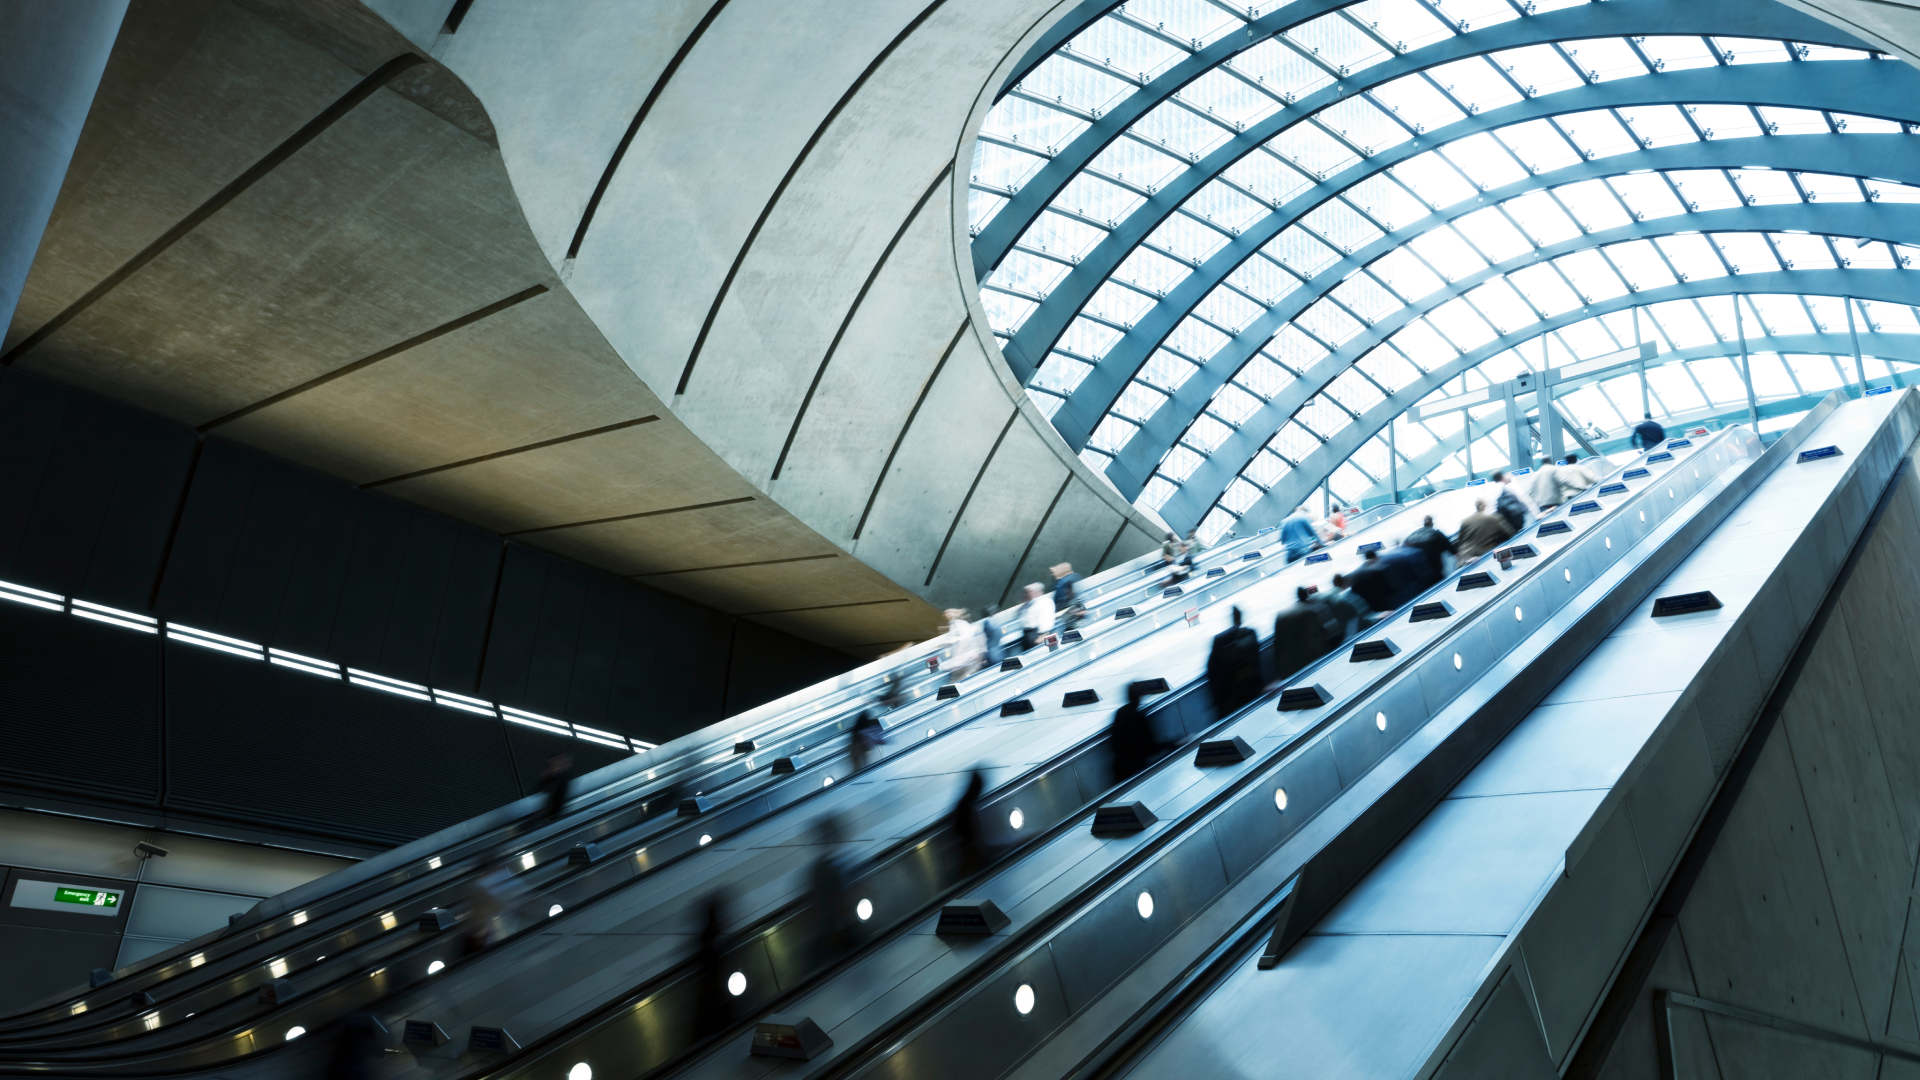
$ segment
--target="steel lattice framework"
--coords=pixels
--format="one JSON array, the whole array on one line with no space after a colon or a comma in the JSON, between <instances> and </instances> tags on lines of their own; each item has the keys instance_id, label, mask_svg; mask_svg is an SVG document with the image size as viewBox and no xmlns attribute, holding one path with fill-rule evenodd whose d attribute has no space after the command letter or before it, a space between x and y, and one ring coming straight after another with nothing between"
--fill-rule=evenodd
<instances>
[{"instance_id":1,"label":"steel lattice framework","mask_svg":"<svg viewBox=\"0 0 1920 1080\"><path fill-rule=\"evenodd\" d=\"M1855 337L1885 378L1920 356L1900 335L1920 332L1920 280L1907 270L1920 245L1920 74L1783 5L1745 0L1310 0L1254 9L1206 0L1089 1L1029 53L988 119L976 150L971 217L982 296L1007 361L1064 439L1126 496L1178 529L1269 525L1318 489L1347 501L1384 493L1390 452L1402 481L1462 475L1469 442L1478 473L1505 464L1506 449L1470 411L1438 424L1403 419L1419 401L1650 340L1663 352L1648 374L1650 401L1667 417L1707 415L1748 393L1727 356L1747 358L1766 413L1852 380ZM1639 416L1639 382L1583 388L1564 404L1583 429L1620 430Z\"/></svg>"}]
</instances>

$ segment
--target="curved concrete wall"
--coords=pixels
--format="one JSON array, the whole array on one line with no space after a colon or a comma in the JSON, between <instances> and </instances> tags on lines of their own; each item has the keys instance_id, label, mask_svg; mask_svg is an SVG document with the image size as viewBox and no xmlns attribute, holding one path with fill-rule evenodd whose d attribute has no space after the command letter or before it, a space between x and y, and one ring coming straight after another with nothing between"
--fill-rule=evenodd
<instances>
[{"instance_id":1,"label":"curved concrete wall","mask_svg":"<svg viewBox=\"0 0 1920 1080\"><path fill-rule=\"evenodd\" d=\"M688 428L758 489L836 545L934 603L994 604L1062 558L1085 568L1138 554L1152 544L1151 525L1071 455L1007 373L979 309L962 213L974 134L994 91L1031 41L1074 5L1033 0L886 0L858 5L742 0L706 5L603 0L566 5L476 4L454 34L443 33L426 3L372 0L369 5L464 81L488 109L514 189L541 246L567 288L615 350ZM604 176L605 190L571 260L581 217ZM646 114L621 154L619 144L643 106Z\"/></svg>"}]
</instances>

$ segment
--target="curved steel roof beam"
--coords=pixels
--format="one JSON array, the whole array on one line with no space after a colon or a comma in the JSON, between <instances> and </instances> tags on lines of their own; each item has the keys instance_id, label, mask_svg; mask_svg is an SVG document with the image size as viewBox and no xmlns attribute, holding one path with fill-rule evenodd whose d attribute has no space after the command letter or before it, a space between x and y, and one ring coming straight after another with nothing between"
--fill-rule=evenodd
<instances>
[{"instance_id":1,"label":"curved steel roof beam","mask_svg":"<svg viewBox=\"0 0 1920 1080\"><path fill-rule=\"evenodd\" d=\"M1849 204L1784 204L1692 213L1587 234L1502 262L1461 278L1380 320L1322 359L1244 419L1161 507L1160 514L1167 522L1184 528L1198 523L1225 490L1283 425L1307 402L1364 355L1425 314L1495 278L1553 258L1622 241L1693 232L1782 232L1790 229L1903 243L1920 241L1920 206L1857 203ZM1739 280L1765 275L1744 273ZM1594 312L1598 305L1590 305L1581 311Z\"/></svg>"},{"instance_id":2,"label":"curved steel roof beam","mask_svg":"<svg viewBox=\"0 0 1920 1080\"><path fill-rule=\"evenodd\" d=\"M1881 61L1834 61L1695 70L1629 78L1545 95L1472 116L1361 161L1338 176L1313 187L1232 238L1142 315L1083 380L1052 420L1072 449L1081 450L1098 422L1153 351L1214 288L1286 228L1361 181L1426 152L1470 136L1537 119L1604 108L1725 101L1866 114L1884 113L1894 100L1910 119L1920 114L1911 103L1920 98L1920 70ZM1172 211L1150 213L1145 204L1062 279L1003 349L1009 356L1044 357L1106 278ZM1885 76L1891 77L1890 94L1871 91ZM1872 79L1861 78L1863 64L1879 64ZM1512 188L1516 194L1540 185L1523 181Z\"/></svg>"},{"instance_id":3,"label":"curved steel roof beam","mask_svg":"<svg viewBox=\"0 0 1920 1080\"><path fill-rule=\"evenodd\" d=\"M1183 187L1195 172L1205 180L1285 128L1331 104L1402 76L1473 55L1553 41L1638 34L1693 34L1784 39L1863 48L1830 25L1779 4L1758 4L1748 0L1691 0L1683 6L1663 0L1614 0L1525 17L1460 35L1395 56L1305 97L1227 142L1148 201L1153 203L1169 192L1197 190L1199 185ZM1307 0L1283 5L1248 24L1248 32L1228 34L1173 65L1110 110L1094 118L1086 130L1059 151L983 227L971 246L977 278L984 279L1060 192L1126 130L1195 79L1270 38L1352 4L1356 0ZM1232 154L1223 164L1214 164L1223 152ZM1019 71L1023 78L1038 62Z\"/></svg>"},{"instance_id":4,"label":"curved steel roof beam","mask_svg":"<svg viewBox=\"0 0 1920 1080\"><path fill-rule=\"evenodd\" d=\"M1776 335L1749 335L1746 352L1753 354L1784 354L1834 356L1852 360L1852 341L1846 333L1829 332L1810 334ZM1443 437L1430 448L1407 459L1398 469L1403 491L1417 486L1436 469L1463 449L1464 424L1459 432ZM1867 332L1859 334L1862 356L1920 364L1920 334L1896 334ZM1649 372L1679 362L1743 355L1737 341L1716 343L1662 353L1657 362L1648 362ZM1385 497L1384 481L1365 492L1363 500ZM1729 411L1711 403L1707 411L1716 414ZM1747 409L1743 401L1733 411L1744 417ZM1478 428L1476 442L1488 434L1487 428ZM1781 399L1761 402L1762 407L1778 404ZM1489 425L1497 431L1501 423L1494 422ZM1683 421L1690 424L1699 422L1697 418Z\"/></svg>"},{"instance_id":5,"label":"curved steel roof beam","mask_svg":"<svg viewBox=\"0 0 1920 1080\"><path fill-rule=\"evenodd\" d=\"M1219 388L1236 376L1273 335L1357 271L1419 236L1488 207L1529 192L1633 172L1765 166L1769 168L1894 181L1920 186L1920 156L1916 156L1911 135L1794 135L1722 140L1671 146L1583 162L1488 191L1481 199L1428 215L1340 259L1246 325L1175 391L1119 452L1106 474L1125 497L1135 498L1159 462L1208 405ZM1644 222L1648 235L1671 233L1673 223L1702 221L1696 212ZM1057 427L1073 403L1070 398L1053 419ZM1779 230L1804 226L1773 223L1762 228ZM1086 430L1090 431L1107 414L1105 408ZM1143 357L1126 376L1130 382ZM1822 212L1836 204L1817 204ZM1101 373L1088 372L1087 382Z\"/></svg>"},{"instance_id":6,"label":"curved steel roof beam","mask_svg":"<svg viewBox=\"0 0 1920 1080\"><path fill-rule=\"evenodd\" d=\"M1388 424L1445 383L1506 350L1581 321L1638 306L1649 306L1670 301L1736 295L1785 294L1842 297L1907 305L1920 304L1920 273L1904 270L1791 270L1749 274L1674 285L1626 295L1537 322L1524 330L1502 336L1440 366L1421 379L1382 400L1311 453L1242 514L1240 532L1277 523L1318 489L1325 479Z\"/></svg>"}]
</instances>

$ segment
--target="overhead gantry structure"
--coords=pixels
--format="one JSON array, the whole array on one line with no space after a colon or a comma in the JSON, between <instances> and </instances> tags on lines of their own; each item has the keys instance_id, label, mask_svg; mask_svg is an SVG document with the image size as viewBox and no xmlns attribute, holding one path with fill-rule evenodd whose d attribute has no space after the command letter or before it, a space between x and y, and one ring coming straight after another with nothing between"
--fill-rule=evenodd
<instances>
[{"instance_id":1,"label":"overhead gantry structure","mask_svg":"<svg viewBox=\"0 0 1920 1080\"><path fill-rule=\"evenodd\" d=\"M973 261L1007 361L1070 447L1140 508L1205 535L1272 524L1317 490L1348 501L1379 484L1449 433L1400 420L1418 402L1649 342L1662 354L1753 336L1846 331L1915 328L1907 243L1919 241L1913 101L1920 74L1824 23L1777 4L1371 0L1248 8L1170 4L1082 5L1080 24L1010 87L986 122L973 172ZM1638 420L1610 409L1574 422Z\"/></svg>"}]
</instances>

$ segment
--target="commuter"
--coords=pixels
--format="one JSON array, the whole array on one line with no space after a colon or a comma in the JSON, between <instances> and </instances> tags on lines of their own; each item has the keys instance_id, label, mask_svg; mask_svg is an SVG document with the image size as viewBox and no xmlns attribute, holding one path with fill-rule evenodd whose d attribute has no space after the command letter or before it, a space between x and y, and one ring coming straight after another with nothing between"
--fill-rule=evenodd
<instances>
[{"instance_id":1,"label":"commuter","mask_svg":"<svg viewBox=\"0 0 1920 1080\"><path fill-rule=\"evenodd\" d=\"M1653 449L1665 441L1666 435L1663 427L1652 419L1650 412L1646 412L1643 421L1634 426L1630 442L1634 448L1644 450Z\"/></svg>"},{"instance_id":2,"label":"commuter","mask_svg":"<svg viewBox=\"0 0 1920 1080\"><path fill-rule=\"evenodd\" d=\"M1182 553L1182 545L1176 533L1168 531L1161 544L1161 554L1163 565L1170 567L1178 563Z\"/></svg>"},{"instance_id":3,"label":"commuter","mask_svg":"<svg viewBox=\"0 0 1920 1080\"><path fill-rule=\"evenodd\" d=\"M724 897L716 892L706 900L702 925L698 933L694 969L694 1034L697 1041L720 1033L733 1023L732 997L725 986L729 973L726 958L728 943L723 927Z\"/></svg>"},{"instance_id":4,"label":"commuter","mask_svg":"<svg viewBox=\"0 0 1920 1080\"><path fill-rule=\"evenodd\" d=\"M507 935L505 923L510 913L517 909L527 889L515 876L513 862L505 857L492 860L485 870L472 879L465 901L464 922L467 928L462 938L462 955L473 955L484 951Z\"/></svg>"},{"instance_id":5,"label":"commuter","mask_svg":"<svg viewBox=\"0 0 1920 1080\"><path fill-rule=\"evenodd\" d=\"M849 738L849 752L853 770L859 772L865 769L874 750L885 743L885 729L872 709L862 711L852 727Z\"/></svg>"},{"instance_id":6,"label":"commuter","mask_svg":"<svg viewBox=\"0 0 1920 1080\"><path fill-rule=\"evenodd\" d=\"M1025 585L1025 601L1020 608L1020 623L1022 630L1021 651L1031 650L1040 643L1045 636L1052 633L1056 616L1053 600L1039 582Z\"/></svg>"},{"instance_id":7,"label":"commuter","mask_svg":"<svg viewBox=\"0 0 1920 1080\"><path fill-rule=\"evenodd\" d=\"M909 703L911 699L897 672L889 672L884 676L879 694L876 701L882 713L893 711Z\"/></svg>"},{"instance_id":8,"label":"commuter","mask_svg":"<svg viewBox=\"0 0 1920 1080\"><path fill-rule=\"evenodd\" d=\"M1232 627L1214 637L1207 669L1208 686L1216 716L1223 719L1253 701L1266 687L1259 641L1256 632L1243 626L1243 613L1237 605L1231 608Z\"/></svg>"},{"instance_id":9,"label":"commuter","mask_svg":"<svg viewBox=\"0 0 1920 1080\"><path fill-rule=\"evenodd\" d=\"M1303 504L1283 521L1280 530L1280 538L1285 550L1288 563L1297 561L1311 552L1319 542L1306 508Z\"/></svg>"},{"instance_id":10,"label":"commuter","mask_svg":"<svg viewBox=\"0 0 1920 1080\"><path fill-rule=\"evenodd\" d=\"M1549 459L1542 457L1538 461L1533 475L1529 493L1532 501L1542 513L1552 510L1560 504L1560 485L1554 475L1558 467Z\"/></svg>"},{"instance_id":11,"label":"commuter","mask_svg":"<svg viewBox=\"0 0 1920 1080\"><path fill-rule=\"evenodd\" d=\"M985 658L985 638L980 629L966 619L966 610L955 608L945 610L952 642L952 658L949 682L958 682L979 669Z\"/></svg>"},{"instance_id":12,"label":"commuter","mask_svg":"<svg viewBox=\"0 0 1920 1080\"><path fill-rule=\"evenodd\" d=\"M1206 544L1198 536L1197 527L1189 530L1182 542L1183 549L1182 563L1191 571L1198 556L1206 550Z\"/></svg>"},{"instance_id":13,"label":"commuter","mask_svg":"<svg viewBox=\"0 0 1920 1080\"><path fill-rule=\"evenodd\" d=\"M1304 586L1296 588L1296 602L1277 613L1272 644L1274 673L1278 681L1283 683L1336 647L1343 638L1338 616L1318 594Z\"/></svg>"},{"instance_id":14,"label":"commuter","mask_svg":"<svg viewBox=\"0 0 1920 1080\"><path fill-rule=\"evenodd\" d=\"M1344 576L1344 580L1337 578L1335 584L1351 589L1371 611L1383 613L1393 610L1399 604L1392 602L1397 592L1392 574L1379 562L1377 549L1364 553L1362 565Z\"/></svg>"},{"instance_id":15,"label":"commuter","mask_svg":"<svg viewBox=\"0 0 1920 1080\"><path fill-rule=\"evenodd\" d=\"M1335 575L1332 582L1333 589L1325 594L1324 601L1335 620L1337 639L1334 643L1334 648L1373 622L1372 612L1362 599L1350 589L1348 579L1342 575Z\"/></svg>"},{"instance_id":16,"label":"commuter","mask_svg":"<svg viewBox=\"0 0 1920 1080\"><path fill-rule=\"evenodd\" d=\"M1448 573L1447 557L1457 554L1455 543L1434 527L1432 515L1423 516L1422 526L1409 534L1404 545L1426 552L1431 564L1428 585L1437 584Z\"/></svg>"},{"instance_id":17,"label":"commuter","mask_svg":"<svg viewBox=\"0 0 1920 1080\"><path fill-rule=\"evenodd\" d=\"M1108 732L1114 782L1124 781L1139 773L1160 757L1164 751L1143 706L1146 693L1146 683L1135 681L1128 685L1128 702L1116 710Z\"/></svg>"},{"instance_id":18,"label":"commuter","mask_svg":"<svg viewBox=\"0 0 1920 1080\"><path fill-rule=\"evenodd\" d=\"M1336 536L1342 537L1346 535L1350 513L1358 513L1357 509L1351 510L1347 508L1336 506L1328 517L1328 521Z\"/></svg>"},{"instance_id":19,"label":"commuter","mask_svg":"<svg viewBox=\"0 0 1920 1080\"><path fill-rule=\"evenodd\" d=\"M983 836L980 807L984 792L985 781L981 769L975 768L971 773L959 800L949 817L949 829L954 837L959 879L968 878L983 869L989 861L989 850Z\"/></svg>"},{"instance_id":20,"label":"commuter","mask_svg":"<svg viewBox=\"0 0 1920 1080\"><path fill-rule=\"evenodd\" d=\"M983 641L984 658L987 665L996 667L1007 657L1001 629L994 619L995 611L989 606L978 625Z\"/></svg>"},{"instance_id":21,"label":"commuter","mask_svg":"<svg viewBox=\"0 0 1920 1080\"><path fill-rule=\"evenodd\" d=\"M1427 589L1438 583L1442 575L1433 574L1427 551L1404 544L1378 553L1378 564L1385 569L1391 583L1390 606L1377 609L1383 611L1395 609L1411 602Z\"/></svg>"},{"instance_id":22,"label":"commuter","mask_svg":"<svg viewBox=\"0 0 1920 1080\"><path fill-rule=\"evenodd\" d=\"M1475 512L1463 519L1457 542L1457 554L1461 562L1465 563L1495 549L1513 536L1516 531L1508 520L1497 514L1488 514L1485 499L1475 499Z\"/></svg>"},{"instance_id":23,"label":"commuter","mask_svg":"<svg viewBox=\"0 0 1920 1080\"><path fill-rule=\"evenodd\" d=\"M1580 464L1576 454L1569 454L1564 465L1553 466L1550 475L1555 486L1555 506L1573 499L1597 483L1597 479L1587 467Z\"/></svg>"},{"instance_id":24,"label":"commuter","mask_svg":"<svg viewBox=\"0 0 1920 1080\"><path fill-rule=\"evenodd\" d=\"M1081 578L1068 563L1062 563L1049 568L1054 580L1053 599L1056 615L1060 622L1060 629L1067 630L1078 629L1085 621L1085 607L1078 597L1076 587Z\"/></svg>"},{"instance_id":25,"label":"commuter","mask_svg":"<svg viewBox=\"0 0 1920 1080\"><path fill-rule=\"evenodd\" d=\"M562 753L552 756L546 763L541 776L541 789L547 794L542 810L542 816L545 821L552 821L563 815L575 765L570 755Z\"/></svg>"},{"instance_id":26,"label":"commuter","mask_svg":"<svg viewBox=\"0 0 1920 1080\"><path fill-rule=\"evenodd\" d=\"M829 814L817 821L815 841L821 850L812 867L810 905L813 922L813 948L815 966L821 966L843 953L851 946L852 913L847 888L847 873L837 849L842 839L837 815Z\"/></svg>"},{"instance_id":27,"label":"commuter","mask_svg":"<svg viewBox=\"0 0 1920 1080\"><path fill-rule=\"evenodd\" d=\"M1504 471L1496 471L1491 478L1500 492L1495 503L1494 512L1509 524L1515 533L1524 528L1528 517L1538 515L1538 509L1524 492L1518 478L1509 478Z\"/></svg>"}]
</instances>

